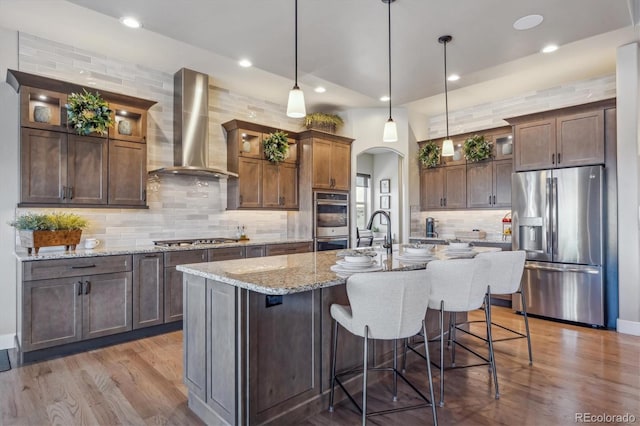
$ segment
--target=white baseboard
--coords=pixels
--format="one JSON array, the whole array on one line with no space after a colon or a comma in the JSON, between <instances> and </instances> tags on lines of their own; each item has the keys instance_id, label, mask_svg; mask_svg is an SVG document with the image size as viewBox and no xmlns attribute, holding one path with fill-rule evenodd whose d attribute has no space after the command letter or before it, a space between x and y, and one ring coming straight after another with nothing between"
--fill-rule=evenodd
<instances>
[{"instance_id":1,"label":"white baseboard","mask_svg":"<svg viewBox=\"0 0 640 426\"><path fill-rule=\"evenodd\" d=\"M15 347L15 335L13 334L7 334L3 335L0 335L0 350L5 349L10 349Z\"/></svg>"},{"instance_id":2,"label":"white baseboard","mask_svg":"<svg viewBox=\"0 0 640 426\"><path fill-rule=\"evenodd\" d=\"M640 322L631 321L627 320L623 320L618 318L617 321L617 331L620 333L638 336L640 336Z\"/></svg>"}]
</instances>

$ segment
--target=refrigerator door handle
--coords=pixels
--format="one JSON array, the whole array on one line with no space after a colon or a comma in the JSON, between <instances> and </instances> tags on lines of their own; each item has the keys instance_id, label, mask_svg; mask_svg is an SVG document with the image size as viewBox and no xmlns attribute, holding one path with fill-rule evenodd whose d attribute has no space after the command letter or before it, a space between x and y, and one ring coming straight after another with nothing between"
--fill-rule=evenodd
<instances>
[{"instance_id":1,"label":"refrigerator door handle","mask_svg":"<svg viewBox=\"0 0 640 426\"><path fill-rule=\"evenodd\" d=\"M546 178L546 192L547 208L544 226L546 235L546 254L552 256L552 241L551 222L552 218L550 217L554 208L552 201L552 186L551 182L552 178Z\"/></svg>"},{"instance_id":2,"label":"refrigerator door handle","mask_svg":"<svg viewBox=\"0 0 640 426\"><path fill-rule=\"evenodd\" d=\"M599 274L600 270L597 268L591 268L587 266L577 267L559 266L555 266L547 265L543 266L539 264L532 264L528 263L525 265L525 269L534 270L548 271L561 272L571 272L593 274Z\"/></svg>"},{"instance_id":3,"label":"refrigerator door handle","mask_svg":"<svg viewBox=\"0 0 640 426\"><path fill-rule=\"evenodd\" d=\"M552 251L554 259L558 252L558 187L558 177L551 177L552 192L552 203L550 211L551 215L551 225L552 247Z\"/></svg>"}]
</instances>

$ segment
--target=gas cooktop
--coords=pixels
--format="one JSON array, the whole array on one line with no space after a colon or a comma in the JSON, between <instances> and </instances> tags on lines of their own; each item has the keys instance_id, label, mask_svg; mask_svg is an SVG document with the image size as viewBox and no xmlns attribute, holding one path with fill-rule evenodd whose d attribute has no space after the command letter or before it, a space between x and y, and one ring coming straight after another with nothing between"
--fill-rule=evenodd
<instances>
[{"instance_id":1,"label":"gas cooktop","mask_svg":"<svg viewBox=\"0 0 640 426\"><path fill-rule=\"evenodd\" d=\"M189 246L205 244L218 244L227 243L238 242L238 239L228 238L208 237L206 238L182 239L167 240L163 240L153 241L156 246L170 247L181 246Z\"/></svg>"}]
</instances>

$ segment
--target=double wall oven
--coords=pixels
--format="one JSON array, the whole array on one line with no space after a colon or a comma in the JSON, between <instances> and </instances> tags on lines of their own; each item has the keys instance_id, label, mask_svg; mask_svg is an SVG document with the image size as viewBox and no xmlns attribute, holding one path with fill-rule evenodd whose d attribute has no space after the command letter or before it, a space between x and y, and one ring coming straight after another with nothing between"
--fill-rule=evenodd
<instances>
[{"instance_id":1,"label":"double wall oven","mask_svg":"<svg viewBox=\"0 0 640 426\"><path fill-rule=\"evenodd\" d=\"M344 249L349 247L349 197L348 193L329 192L316 191L314 194L314 239L316 251L320 251L340 249Z\"/></svg>"}]
</instances>

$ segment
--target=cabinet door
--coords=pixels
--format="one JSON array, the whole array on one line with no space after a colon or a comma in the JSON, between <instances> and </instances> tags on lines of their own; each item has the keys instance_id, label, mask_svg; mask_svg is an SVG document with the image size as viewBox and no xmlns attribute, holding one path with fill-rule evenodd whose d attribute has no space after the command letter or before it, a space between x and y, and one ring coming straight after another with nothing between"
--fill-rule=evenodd
<instances>
[{"instance_id":1,"label":"cabinet door","mask_svg":"<svg viewBox=\"0 0 640 426\"><path fill-rule=\"evenodd\" d=\"M513 170L513 162L510 160L503 160L493 162L493 178L494 182L493 189L493 198L492 203L495 208L511 208L511 177Z\"/></svg>"},{"instance_id":2,"label":"cabinet door","mask_svg":"<svg viewBox=\"0 0 640 426\"><path fill-rule=\"evenodd\" d=\"M81 277L31 281L23 283L23 311L22 348L25 352L73 342L80 340L82 336L82 296L78 295L82 287Z\"/></svg>"},{"instance_id":3,"label":"cabinet door","mask_svg":"<svg viewBox=\"0 0 640 426\"><path fill-rule=\"evenodd\" d=\"M450 167L444 167L443 169L445 185L444 196L444 207L449 209L454 208L462 208L466 207L466 166L452 166Z\"/></svg>"},{"instance_id":4,"label":"cabinet door","mask_svg":"<svg viewBox=\"0 0 640 426\"><path fill-rule=\"evenodd\" d=\"M214 261L231 260L245 258L245 247L226 247L224 248L216 248L208 250L208 258L209 262Z\"/></svg>"},{"instance_id":5,"label":"cabinet door","mask_svg":"<svg viewBox=\"0 0 640 426\"><path fill-rule=\"evenodd\" d=\"M444 186L444 181L443 168L426 168L421 171L420 190L420 196L421 210L425 210L440 209L444 208L443 190Z\"/></svg>"},{"instance_id":6,"label":"cabinet door","mask_svg":"<svg viewBox=\"0 0 640 426\"><path fill-rule=\"evenodd\" d=\"M294 164L283 164L280 166L279 181L279 192L281 199L281 207L289 209L296 209L299 207L298 194L298 167Z\"/></svg>"},{"instance_id":7,"label":"cabinet door","mask_svg":"<svg viewBox=\"0 0 640 426\"><path fill-rule=\"evenodd\" d=\"M84 286L82 314L82 330L83 339L87 339L125 332L132 329L132 272L120 272L118 273L95 275L83 277Z\"/></svg>"},{"instance_id":8,"label":"cabinet door","mask_svg":"<svg viewBox=\"0 0 640 426\"><path fill-rule=\"evenodd\" d=\"M251 158L239 158L239 176L238 180L239 190L239 208L257 208L262 206L262 195L260 182L262 181L262 160Z\"/></svg>"},{"instance_id":9,"label":"cabinet door","mask_svg":"<svg viewBox=\"0 0 640 426\"><path fill-rule=\"evenodd\" d=\"M339 143L334 143L333 145L331 163L331 173L333 181L332 189L349 191L350 187L350 167L351 163L350 154L350 145Z\"/></svg>"},{"instance_id":10,"label":"cabinet door","mask_svg":"<svg viewBox=\"0 0 640 426\"><path fill-rule=\"evenodd\" d=\"M146 203L146 180L147 176L146 155L146 144L116 140L111 140L109 148L109 204L117 205L136 206L144 206Z\"/></svg>"},{"instance_id":11,"label":"cabinet door","mask_svg":"<svg viewBox=\"0 0 640 426\"><path fill-rule=\"evenodd\" d=\"M331 164L332 158L332 148L333 144L329 141L314 139L312 151L313 163L313 188L332 189L332 168Z\"/></svg>"},{"instance_id":12,"label":"cabinet door","mask_svg":"<svg viewBox=\"0 0 640 426\"><path fill-rule=\"evenodd\" d=\"M563 116L557 118L557 151L556 166L561 167L600 164L604 163L604 110L598 110L585 113Z\"/></svg>"},{"instance_id":13,"label":"cabinet door","mask_svg":"<svg viewBox=\"0 0 640 426\"><path fill-rule=\"evenodd\" d=\"M298 159L298 152L299 146L298 142L294 139L288 137L289 149L288 155L283 162L288 163L296 163L297 165Z\"/></svg>"},{"instance_id":14,"label":"cabinet door","mask_svg":"<svg viewBox=\"0 0 640 426\"><path fill-rule=\"evenodd\" d=\"M164 255L161 253L149 253L147 254L135 254L133 257L133 293L132 297L133 307L133 329L137 329L164 323Z\"/></svg>"},{"instance_id":15,"label":"cabinet door","mask_svg":"<svg viewBox=\"0 0 640 426\"><path fill-rule=\"evenodd\" d=\"M21 135L21 171L20 175L21 183L21 203L60 203L66 201L67 171L67 134L59 132L23 128Z\"/></svg>"},{"instance_id":16,"label":"cabinet door","mask_svg":"<svg viewBox=\"0 0 640 426\"><path fill-rule=\"evenodd\" d=\"M530 123L519 124L515 126L515 167L516 171L544 169L550 167L554 167L556 147L556 122L554 118Z\"/></svg>"},{"instance_id":17,"label":"cabinet door","mask_svg":"<svg viewBox=\"0 0 640 426\"><path fill-rule=\"evenodd\" d=\"M466 177L467 181L467 208L488 208L493 206L493 161L485 161L477 163L471 163L467 165L467 173Z\"/></svg>"},{"instance_id":18,"label":"cabinet door","mask_svg":"<svg viewBox=\"0 0 640 426\"><path fill-rule=\"evenodd\" d=\"M245 250L245 257L248 258L262 257L265 256L265 246L263 245L258 245L256 246L247 246Z\"/></svg>"},{"instance_id":19,"label":"cabinet door","mask_svg":"<svg viewBox=\"0 0 640 426\"><path fill-rule=\"evenodd\" d=\"M281 206L281 196L279 188L280 174L282 166L265 160L262 166L262 207L277 208Z\"/></svg>"},{"instance_id":20,"label":"cabinet door","mask_svg":"<svg viewBox=\"0 0 640 426\"><path fill-rule=\"evenodd\" d=\"M165 253L164 288L164 322L172 322L182 320L183 312L183 273L176 270L176 265L181 264L197 263L206 262L208 258L207 250L193 250L191 251L181 251L169 253Z\"/></svg>"},{"instance_id":21,"label":"cabinet door","mask_svg":"<svg viewBox=\"0 0 640 426\"><path fill-rule=\"evenodd\" d=\"M68 187L68 202L74 204L107 204L108 156L107 139L87 136L68 135L68 177L67 181Z\"/></svg>"}]
</instances>

